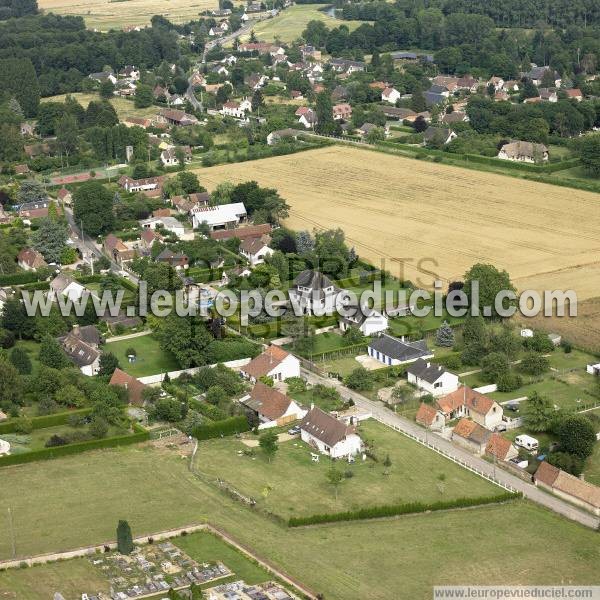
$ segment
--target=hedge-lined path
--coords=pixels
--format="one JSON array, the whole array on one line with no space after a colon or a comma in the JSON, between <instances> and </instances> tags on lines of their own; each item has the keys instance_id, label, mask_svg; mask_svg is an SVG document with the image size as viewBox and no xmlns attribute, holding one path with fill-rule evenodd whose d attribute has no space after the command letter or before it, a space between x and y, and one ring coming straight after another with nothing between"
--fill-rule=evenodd
<instances>
[{"instance_id":1,"label":"hedge-lined path","mask_svg":"<svg viewBox=\"0 0 600 600\"><path fill-rule=\"evenodd\" d=\"M368 399L361 394L346 387L336 380L323 377L303 369L303 375L309 383L314 384L336 385L343 398L353 400L357 406L369 410L377 421L402 433L437 451L466 468L506 488L522 492L525 497L553 511L593 529L597 529L600 522L598 518L553 495L483 459L457 447L447 440L435 434L428 432L415 423L396 414L379 403Z\"/></svg>"}]
</instances>

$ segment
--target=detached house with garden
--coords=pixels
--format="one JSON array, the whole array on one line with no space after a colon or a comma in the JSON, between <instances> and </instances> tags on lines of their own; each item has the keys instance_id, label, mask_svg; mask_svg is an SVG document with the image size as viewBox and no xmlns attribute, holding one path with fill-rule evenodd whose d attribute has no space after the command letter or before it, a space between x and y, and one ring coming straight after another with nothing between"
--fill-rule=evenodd
<instances>
[{"instance_id":1,"label":"detached house with garden","mask_svg":"<svg viewBox=\"0 0 600 600\"><path fill-rule=\"evenodd\" d=\"M341 458L352 457L362 450L362 440L356 432L355 427L337 419L317 407L313 407L306 415L300 424L301 438L305 443L332 458Z\"/></svg>"},{"instance_id":2,"label":"detached house with garden","mask_svg":"<svg viewBox=\"0 0 600 600\"><path fill-rule=\"evenodd\" d=\"M300 360L279 346L270 345L262 354L251 360L248 364L241 368L241 373L252 382L256 382L262 377L269 377L276 381L284 381L290 377L300 377Z\"/></svg>"}]
</instances>

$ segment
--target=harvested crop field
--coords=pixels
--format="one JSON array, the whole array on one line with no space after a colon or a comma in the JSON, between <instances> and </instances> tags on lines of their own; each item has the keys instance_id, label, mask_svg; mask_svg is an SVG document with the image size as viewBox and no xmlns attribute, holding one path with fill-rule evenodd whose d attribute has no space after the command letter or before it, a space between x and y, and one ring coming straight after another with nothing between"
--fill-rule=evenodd
<instances>
[{"instance_id":1,"label":"harvested crop field","mask_svg":"<svg viewBox=\"0 0 600 600\"><path fill-rule=\"evenodd\" d=\"M378 265L384 260L387 269L422 286L431 286L433 272L446 282L459 278L476 262L491 263L508 271L518 289L574 289L580 299L597 296L600 282L600 195L588 192L424 161L420 161L338 145L302 153L198 170L202 183L211 189L224 179L236 182L253 179L264 185L277 188L292 208L285 225L297 230L341 227L360 256ZM403 274L396 260L402 257L405 265Z\"/></svg>"},{"instance_id":2,"label":"harvested crop field","mask_svg":"<svg viewBox=\"0 0 600 600\"><path fill-rule=\"evenodd\" d=\"M70 15L83 17L88 28L106 31L112 28L121 29L127 26L142 26L149 25L151 17L155 15L161 15L176 23L187 21L197 18L202 11L218 7L218 2L213 0L88 0L38 0L39 8L47 12L53 12L60 15Z\"/></svg>"}]
</instances>

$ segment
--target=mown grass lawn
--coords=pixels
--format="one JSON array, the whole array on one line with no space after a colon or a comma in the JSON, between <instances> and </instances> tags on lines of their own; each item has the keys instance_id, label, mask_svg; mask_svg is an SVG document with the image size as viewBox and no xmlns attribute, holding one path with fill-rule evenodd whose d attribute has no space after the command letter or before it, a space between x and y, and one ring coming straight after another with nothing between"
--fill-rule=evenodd
<instances>
[{"instance_id":1,"label":"mown grass lawn","mask_svg":"<svg viewBox=\"0 0 600 600\"><path fill-rule=\"evenodd\" d=\"M201 532L174 539L173 543L180 548L191 558L200 563L220 561L234 572L233 576L222 581L224 582L243 579L246 583L253 585L271 580L272 576L260 566L254 563L222 540L209 532ZM213 587L214 583L204 587Z\"/></svg>"},{"instance_id":2,"label":"mown grass lawn","mask_svg":"<svg viewBox=\"0 0 600 600\"><path fill-rule=\"evenodd\" d=\"M127 518L136 536L205 521L223 528L240 541L330 600L389 600L399 597L417 600L430 600L434 584L526 585L531 584L596 584L600 547L596 533L522 500L504 505L310 528L288 529L278 525L194 477L177 453L161 452L146 445L101 451L1 469L0 506L13 508L18 557L114 540L117 519ZM67 600L81 597L74 593L97 587L97 580L86 582L95 572L72 567L75 563L68 561L46 567L0 572L0 598L8 600L48 600L48 589L65 589ZM5 510L0 513L0 560L12 556L7 516ZM53 579L44 575L54 571Z\"/></svg>"},{"instance_id":3,"label":"mown grass lawn","mask_svg":"<svg viewBox=\"0 0 600 600\"><path fill-rule=\"evenodd\" d=\"M103 351L113 353L118 359L122 370L135 377L139 377L152 375L180 369L180 367L174 356L162 350L158 341L151 335L148 335L139 337L108 343L103 347ZM127 350L130 348L136 349L137 354L135 362L129 363L127 356Z\"/></svg>"},{"instance_id":4,"label":"mown grass lawn","mask_svg":"<svg viewBox=\"0 0 600 600\"><path fill-rule=\"evenodd\" d=\"M247 448L241 441L233 439L213 440L199 444L196 465L198 470L212 478L219 478L228 482L241 492L255 499L260 507L284 517L339 512L365 507L416 501L433 502L442 499L493 495L500 489L475 476L443 458L376 422L369 421L360 425L360 436L371 443L380 462L358 460L350 465L344 461L336 462L337 469L353 474L339 486L337 501L326 476L332 462L323 455L318 463L311 460L311 448L297 438L280 444L276 455L270 463L259 448L253 457L237 454ZM392 463L389 476L384 474L383 460L389 453Z\"/></svg>"},{"instance_id":5,"label":"mown grass lawn","mask_svg":"<svg viewBox=\"0 0 600 600\"><path fill-rule=\"evenodd\" d=\"M285 42L292 42L301 36L309 21L314 20L322 21L329 27L336 27L342 24L348 27L351 31L357 28L363 22L359 21L342 21L338 20L319 9L327 6L327 3L322 5L297 5L286 9L277 16L273 18L262 21L256 24L253 29L258 39L268 41L272 41L277 38ZM242 41L248 36L242 36Z\"/></svg>"}]
</instances>

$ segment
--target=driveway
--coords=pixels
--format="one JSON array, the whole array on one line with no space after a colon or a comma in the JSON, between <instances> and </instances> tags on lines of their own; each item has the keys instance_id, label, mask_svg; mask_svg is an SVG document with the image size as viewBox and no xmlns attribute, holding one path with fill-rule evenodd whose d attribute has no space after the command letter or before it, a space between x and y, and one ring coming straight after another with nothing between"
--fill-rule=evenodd
<instances>
[{"instance_id":1,"label":"driveway","mask_svg":"<svg viewBox=\"0 0 600 600\"><path fill-rule=\"evenodd\" d=\"M457 447L447 440L422 428L417 424L394 413L377 402L372 401L360 394L344 386L336 380L325 378L303 369L303 376L312 384L319 383L337 386L343 398L353 400L357 406L371 411L376 420L408 436L442 454L451 460L487 479L491 480L503 487L522 492L524 497L566 517L596 530L599 524L598 518L551 494L546 492L510 473L483 459Z\"/></svg>"}]
</instances>

